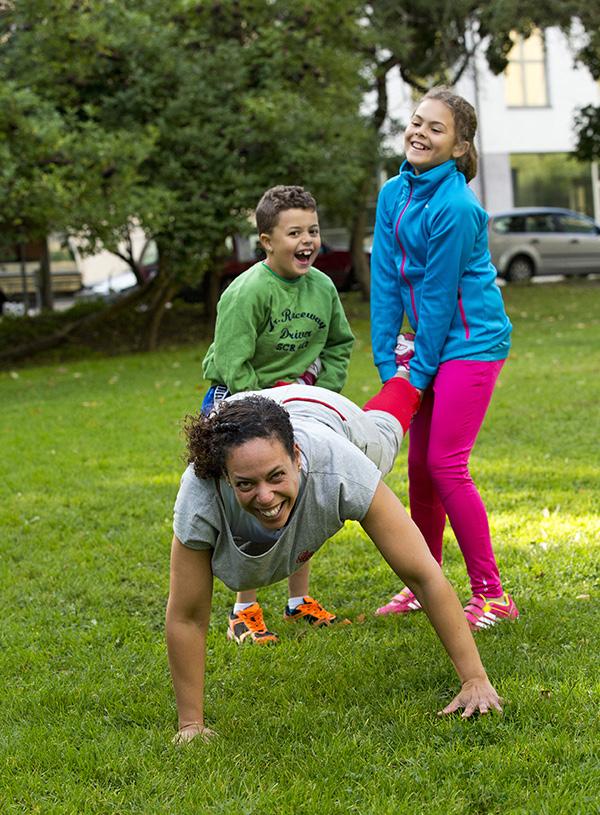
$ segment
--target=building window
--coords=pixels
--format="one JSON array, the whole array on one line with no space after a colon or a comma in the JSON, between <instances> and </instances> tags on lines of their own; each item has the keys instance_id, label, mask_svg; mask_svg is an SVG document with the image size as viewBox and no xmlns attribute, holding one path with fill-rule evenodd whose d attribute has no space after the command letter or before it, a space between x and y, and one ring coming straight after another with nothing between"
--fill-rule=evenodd
<instances>
[{"instance_id":1,"label":"building window","mask_svg":"<svg viewBox=\"0 0 600 815\"><path fill-rule=\"evenodd\" d=\"M509 63L505 71L505 91L506 103L508 107L544 107L549 105L548 96L544 38L541 31L536 30L526 39L517 33L510 34L514 44L508 55Z\"/></svg>"},{"instance_id":2,"label":"building window","mask_svg":"<svg viewBox=\"0 0 600 815\"><path fill-rule=\"evenodd\" d=\"M564 208L592 215L594 211L593 196L593 186L589 163L575 160L572 154L564 153L511 154L510 162L513 183L514 207L533 207L546 206Z\"/></svg>"}]
</instances>

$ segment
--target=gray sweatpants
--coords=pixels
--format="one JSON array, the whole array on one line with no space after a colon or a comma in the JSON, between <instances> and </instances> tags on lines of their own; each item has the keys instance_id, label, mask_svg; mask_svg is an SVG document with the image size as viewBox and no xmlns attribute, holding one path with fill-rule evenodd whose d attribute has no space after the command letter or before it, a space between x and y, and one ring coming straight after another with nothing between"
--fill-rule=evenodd
<instances>
[{"instance_id":1,"label":"gray sweatpants","mask_svg":"<svg viewBox=\"0 0 600 815\"><path fill-rule=\"evenodd\" d=\"M350 400L340 394L318 386L293 384L252 392L272 399L286 408L294 425L294 418L304 420L317 421L344 436L363 452L379 469L384 476L391 470L403 437L402 427L397 419L389 413L378 410L364 411ZM236 394L228 399L244 398L249 392Z\"/></svg>"}]
</instances>

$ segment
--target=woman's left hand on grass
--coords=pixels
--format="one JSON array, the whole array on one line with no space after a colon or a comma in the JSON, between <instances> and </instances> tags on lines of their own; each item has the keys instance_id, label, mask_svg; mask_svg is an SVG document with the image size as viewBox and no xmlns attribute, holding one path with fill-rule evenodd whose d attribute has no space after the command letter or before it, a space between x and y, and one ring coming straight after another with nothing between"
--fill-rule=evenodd
<instances>
[{"instance_id":1,"label":"woman's left hand on grass","mask_svg":"<svg viewBox=\"0 0 600 815\"><path fill-rule=\"evenodd\" d=\"M487 678L479 678L466 681L457 695L443 710L438 712L439 716L450 714L462 709L462 718L467 718L476 712L487 714L492 708L502 712L502 700Z\"/></svg>"}]
</instances>

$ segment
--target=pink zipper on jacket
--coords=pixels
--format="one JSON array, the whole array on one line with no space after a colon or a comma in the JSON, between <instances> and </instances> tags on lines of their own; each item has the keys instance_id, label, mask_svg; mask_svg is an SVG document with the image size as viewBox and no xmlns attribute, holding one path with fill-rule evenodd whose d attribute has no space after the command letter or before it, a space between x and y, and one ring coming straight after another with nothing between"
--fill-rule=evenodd
<instances>
[{"instance_id":1,"label":"pink zipper on jacket","mask_svg":"<svg viewBox=\"0 0 600 815\"><path fill-rule=\"evenodd\" d=\"M410 192L407 201L398 218L395 228L395 236L402 253L402 260L400 270L401 275L405 283L408 285L410 294L412 308L415 321L415 325L413 327L416 331L418 323L418 317L416 309L413 286L411 282L408 278L405 272L406 252L400 239L398 233L400 222L408 207L412 198L413 191L412 186L409 181L408 183Z\"/></svg>"},{"instance_id":2,"label":"pink zipper on jacket","mask_svg":"<svg viewBox=\"0 0 600 815\"><path fill-rule=\"evenodd\" d=\"M459 286L458 291L458 305L461 318L465 332L465 339L469 340L470 334L470 330L463 304L462 297L462 290Z\"/></svg>"}]
</instances>

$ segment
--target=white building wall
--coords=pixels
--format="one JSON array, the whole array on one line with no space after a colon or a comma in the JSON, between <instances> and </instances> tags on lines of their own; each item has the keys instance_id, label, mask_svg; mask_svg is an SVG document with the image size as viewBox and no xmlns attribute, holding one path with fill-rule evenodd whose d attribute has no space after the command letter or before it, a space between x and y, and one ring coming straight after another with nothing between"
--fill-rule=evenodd
<instances>
[{"instance_id":1,"label":"white building wall","mask_svg":"<svg viewBox=\"0 0 600 815\"><path fill-rule=\"evenodd\" d=\"M473 71L469 71L457 84L456 90L476 106L481 124L483 153L531 153L568 152L574 149L575 139L573 130L575 111L580 106L600 102L600 94L597 85L586 68L575 66L573 50L564 34L559 29L547 29L545 33L546 51L546 71L549 103L548 107L508 108L505 101L504 75L494 76L489 70L482 55L477 59L477 76L478 94L476 94Z\"/></svg>"},{"instance_id":2,"label":"white building wall","mask_svg":"<svg viewBox=\"0 0 600 815\"><path fill-rule=\"evenodd\" d=\"M117 277L129 270L129 266L122 260L115 255L107 251L103 251L99 253L91 256L84 256L79 258L79 265L82 275L84 286L90 286Z\"/></svg>"},{"instance_id":3,"label":"white building wall","mask_svg":"<svg viewBox=\"0 0 600 815\"><path fill-rule=\"evenodd\" d=\"M564 34L556 27L545 30L548 96L549 106L542 108L509 108L505 101L504 75L495 76L489 70L483 54L479 54L474 68L467 71L457 84L456 91L469 100L478 111L479 129L477 146L480 156L480 173L471 185L489 211L494 212L513 206L512 180L510 166L510 155L514 153L538 153L571 152L575 147L574 118L576 109L587 104L600 104L600 85L595 82L586 68L575 65L574 55L575 49ZM414 106L410 89L402 81L398 73L393 73L389 79L390 118L406 123ZM402 136L398 135L388 140L392 149L402 153Z\"/></svg>"},{"instance_id":4,"label":"white building wall","mask_svg":"<svg viewBox=\"0 0 600 815\"><path fill-rule=\"evenodd\" d=\"M510 154L505 153L485 153L479 157L479 169L477 177L471 181L470 186L488 211L494 213L513 207L513 183L510 162Z\"/></svg>"}]
</instances>

